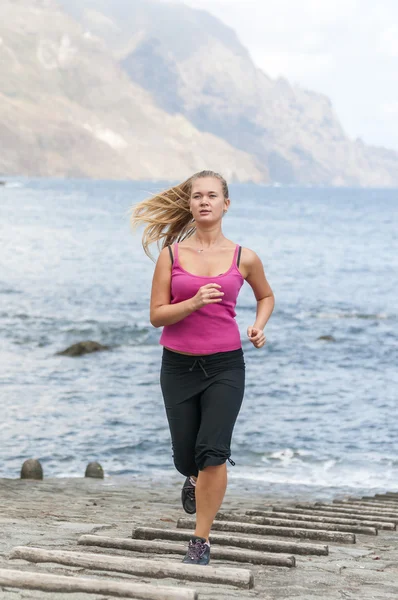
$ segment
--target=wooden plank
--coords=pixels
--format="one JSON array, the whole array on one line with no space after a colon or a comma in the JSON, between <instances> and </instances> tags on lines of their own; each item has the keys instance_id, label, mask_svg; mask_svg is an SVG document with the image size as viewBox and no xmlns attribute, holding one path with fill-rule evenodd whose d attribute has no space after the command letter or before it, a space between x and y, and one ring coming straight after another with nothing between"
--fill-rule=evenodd
<instances>
[{"instance_id":1,"label":"wooden plank","mask_svg":"<svg viewBox=\"0 0 398 600\"><path fill-rule=\"evenodd\" d=\"M313 521L309 519L304 520L289 518L275 518L267 516L256 516L233 513L226 513L222 512L217 515L217 519L224 521L232 521L244 523L250 523L260 525L266 525L290 528L301 528L327 531L331 531L362 534L369 535L377 535L377 528L363 525L350 525L322 522Z\"/></svg>"},{"instance_id":2,"label":"wooden plank","mask_svg":"<svg viewBox=\"0 0 398 600\"><path fill-rule=\"evenodd\" d=\"M316 506L327 507L337 510L349 510L359 512L365 512L371 514L382 516L387 516L398 519L398 511L387 509L377 508L365 503L361 504L355 503L347 503L330 505L325 503L316 503Z\"/></svg>"},{"instance_id":3,"label":"wooden plank","mask_svg":"<svg viewBox=\"0 0 398 600\"><path fill-rule=\"evenodd\" d=\"M247 510L246 515L251 516L268 517L270 514L280 519L293 519L299 521L307 521L309 520L321 523L328 523L352 525L357 526L374 527L377 529L396 530L396 524L387 522L370 521L355 519L350 519L342 517L326 516L319 515L316 511L302 514L299 511L290 513L278 512L274 508L275 512L252 510Z\"/></svg>"},{"instance_id":4,"label":"wooden plank","mask_svg":"<svg viewBox=\"0 0 398 600\"><path fill-rule=\"evenodd\" d=\"M275 536L317 540L323 541L352 544L356 543L356 539L355 534L298 528L275 527L236 522L214 521L212 527L212 531L225 531L238 532L246 534L265 535L271 535ZM177 528L195 528L196 523L194 519L185 518L177 520Z\"/></svg>"},{"instance_id":5,"label":"wooden plank","mask_svg":"<svg viewBox=\"0 0 398 600\"><path fill-rule=\"evenodd\" d=\"M345 511L341 512L330 510L325 511L318 508L297 508L283 507L279 506L278 510L287 514L296 513L307 515L315 515L331 517L356 519L361 521L365 521L370 519L375 522L378 522L382 523L387 521L396 525L398 522L398 520L394 519L387 519L378 515L366 515L362 513L358 512L347 512Z\"/></svg>"},{"instance_id":6,"label":"wooden plank","mask_svg":"<svg viewBox=\"0 0 398 600\"><path fill-rule=\"evenodd\" d=\"M196 591L188 588L162 587L132 582L120 582L113 580L94 579L79 577L55 575L38 572L32 572L4 569L0 569L0 587L6 587L22 589L40 590L45 592L101 594L103 595L144 600L198 600L198 595Z\"/></svg>"},{"instance_id":7,"label":"wooden plank","mask_svg":"<svg viewBox=\"0 0 398 600\"><path fill-rule=\"evenodd\" d=\"M167 542L119 538L93 535L83 535L78 539L78 544L108 548L114 548L131 551L147 553L160 553L185 555L186 551L186 544L178 544ZM274 554L243 549L219 547L212 544L211 549L211 559L216 559L238 562L256 564L278 566L291 568L296 566L295 556L290 555Z\"/></svg>"},{"instance_id":8,"label":"wooden plank","mask_svg":"<svg viewBox=\"0 0 398 600\"><path fill-rule=\"evenodd\" d=\"M398 492L387 492L383 494L375 494L375 497L387 497L395 500L398 501Z\"/></svg>"},{"instance_id":9,"label":"wooden plank","mask_svg":"<svg viewBox=\"0 0 398 600\"><path fill-rule=\"evenodd\" d=\"M344 500L333 500L333 504L343 505L347 504L350 505L354 505L369 506L377 508L386 509L390 509L395 512L398 512L398 503L393 501L383 501L372 499L367 500L362 498L361 499L355 498L351 498Z\"/></svg>"},{"instance_id":10,"label":"wooden plank","mask_svg":"<svg viewBox=\"0 0 398 600\"><path fill-rule=\"evenodd\" d=\"M311 512L312 510L321 511L327 514L349 515L353 515L356 517L364 517L367 519L371 519L384 521L388 520L390 522L398 523L398 518L394 515L382 514L375 512L370 509L363 511L359 508L356 509L352 507L348 508L341 508L336 506L322 505L318 505L310 508ZM302 504L301 503L296 505L296 508L304 509L308 511L308 505Z\"/></svg>"},{"instance_id":11,"label":"wooden plank","mask_svg":"<svg viewBox=\"0 0 398 600\"><path fill-rule=\"evenodd\" d=\"M334 500L332 505L345 506L353 506L370 507L373 509L377 509L383 511L388 511L396 513L398 516L398 504L393 502L389 503L384 503L373 501L367 501L360 499L347 499L345 500Z\"/></svg>"},{"instance_id":12,"label":"wooden plank","mask_svg":"<svg viewBox=\"0 0 398 600\"><path fill-rule=\"evenodd\" d=\"M210 538L211 543L230 546L270 552L283 553L287 553L303 555L328 555L329 551L327 545L311 543L299 543L283 541L278 541L249 537L222 535L211 533ZM146 539L189 540L192 536L192 532L177 529L140 527L133 528L132 537L136 539Z\"/></svg>"},{"instance_id":13,"label":"wooden plank","mask_svg":"<svg viewBox=\"0 0 398 600\"><path fill-rule=\"evenodd\" d=\"M383 494L376 494L373 496L362 496L362 498L366 499L371 498L369 499L375 498L379 498L394 502L398 502L398 492L386 492Z\"/></svg>"},{"instance_id":14,"label":"wooden plank","mask_svg":"<svg viewBox=\"0 0 398 600\"><path fill-rule=\"evenodd\" d=\"M121 557L117 556L67 551L44 550L39 548L23 547L15 547L8 556L13 559L21 559L37 563L53 563L98 570L113 571L154 578L164 578L169 577L186 581L200 581L215 584L223 584L241 588L249 589L253 587L253 573L247 569L216 567L207 566L205 570L202 565L190 565L169 560L165 561Z\"/></svg>"},{"instance_id":15,"label":"wooden plank","mask_svg":"<svg viewBox=\"0 0 398 600\"><path fill-rule=\"evenodd\" d=\"M378 495L374 497L366 496L361 497L362 502L363 501L372 501L386 503L389 505L397 506L398 502L398 498L394 498L386 495Z\"/></svg>"}]
</instances>

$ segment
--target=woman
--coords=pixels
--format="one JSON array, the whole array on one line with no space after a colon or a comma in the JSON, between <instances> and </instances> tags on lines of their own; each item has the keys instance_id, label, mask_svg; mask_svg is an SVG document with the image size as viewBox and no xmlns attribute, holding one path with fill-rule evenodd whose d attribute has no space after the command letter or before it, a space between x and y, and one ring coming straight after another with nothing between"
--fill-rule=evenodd
<instances>
[{"instance_id":1,"label":"woman","mask_svg":"<svg viewBox=\"0 0 398 600\"><path fill-rule=\"evenodd\" d=\"M265 276L261 261L253 251L239 247L222 234L222 219L230 207L228 187L223 177L211 171L201 171L181 184L138 204L133 210L132 224L147 223L143 236L143 248L149 256L149 243L163 242L153 277L149 319L154 327L163 327L160 343L164 346L160 380L172 441L174 463L178 471L186 477L181 494L184 510L190 514L196 513L196 528L183 563L208 564L210 559L209 535L213 521L223 501L227 484L226 460L230 461L230 446L233 429L243 400L245 377L245 367L240 335L235 318L235 307L239 291L245 279L252 288L257 302L256 320L246 331L255 349L263 347L266 340L263 330L274 308L274 296Z\"/></svg>"}]
</instances>

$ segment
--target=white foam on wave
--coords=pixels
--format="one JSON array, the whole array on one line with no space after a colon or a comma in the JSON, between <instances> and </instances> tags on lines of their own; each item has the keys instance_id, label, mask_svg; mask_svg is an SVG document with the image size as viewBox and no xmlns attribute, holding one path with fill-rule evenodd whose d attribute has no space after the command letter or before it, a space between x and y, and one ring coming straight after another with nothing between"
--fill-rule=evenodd
<instances>
[{"instance_id":1,"label":"white foam on wave","mask_svg":"<svg viewBox=\"0 0 398 600\"><path fill-rule=\"evenodd\" d=\"M12 182L6 181L5 183L5 187L8 188L21 188L25 186L20 182Z\"/></svg>"},{"instance_id":2,"label":"white foam on wave","mask_svg":"<svg viewBox=\"0 0 398 600\"><path fill-rule=\"evenodd\" d=\"M385 320L389 318L389 315L385 313L363 313L354 311L352 312L325 312L313 313L309 315L318 319L358 319L381 320Z\"/></svg>"},{"instance_id":3,"label":"white foam on wave","mask_svg":"<svg viewBox=\"0 0 398 600\"><path fill-rule=\"evenodd\" d=\"M312 453L308 451L299 449L284 448L276 451L272 452L269 456L265 455L262 457L262 461L266 462L270 459L279 460L286 464L299 457L312 457Z\"/></svg>"},{"instance_id":4,"label":"white foam on wave","mask_svg":"<svg viewBox=\"0 0 398 600\"><path fill-rule=\"evenodd\" d=\"M249 480L254 482L285 485L310 486L330 488L391 488L397 485L398 479L398 462L395 456L384 453L380 455L362 453L355 455L351 455L347 461L335 456L321 457L315 453L304 449L297 449L288 447L275 450L256 458L256 463L232 471L231 475L233 479Z\"/></svg>"},{"instance_id":5,"label":"white foam on wave","mask_svg":"<svg viewBox=\"0 0 398 600\"><path fill-rule=\"evenodd\" d=\"M83 471L71 470L70 472L66 471L63 471L57 472L55 476L58 478L80 478L84 477L84 469Z\"/></svg>"},{"instance_id":6,"label":"white foam on wave","mask_svg":"<svg viewBox=\"0 0 398 600\"><path fill-rule=\"evenodd\" d=\"M397 486L398 476L398 466L391 466L381 469L377 463L373 463L366 466L352 463L343 465L339 464L333 458L319 463L305 463L298 460L282 461L273 466L271 462L263 467L244 467L231 472L231 478L271 484L281 484L333 488L356 488L360 489L367 488L371 489L376 488L392 489Z\"/></svg>"}]
</instances>

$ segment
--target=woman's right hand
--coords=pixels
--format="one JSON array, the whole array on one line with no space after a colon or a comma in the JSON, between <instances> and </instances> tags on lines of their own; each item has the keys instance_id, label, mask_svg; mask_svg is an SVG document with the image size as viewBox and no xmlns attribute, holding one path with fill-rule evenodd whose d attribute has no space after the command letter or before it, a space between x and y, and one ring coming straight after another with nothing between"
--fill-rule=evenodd
<instances>
[{"instance_id":1,"label":"woman's right hand","mask_svg":"<svg viewBox=\"0 0 398 600\"><path fill-rule=\"evenodd\" d=\"M192 298L195 311L202 307L209 304L218 303L222 301L224 294L221 290L220 292L221 286L218 284L214 283L210 283L201 287L200 287L196 295Z\"/></svg>"}]
</instances>

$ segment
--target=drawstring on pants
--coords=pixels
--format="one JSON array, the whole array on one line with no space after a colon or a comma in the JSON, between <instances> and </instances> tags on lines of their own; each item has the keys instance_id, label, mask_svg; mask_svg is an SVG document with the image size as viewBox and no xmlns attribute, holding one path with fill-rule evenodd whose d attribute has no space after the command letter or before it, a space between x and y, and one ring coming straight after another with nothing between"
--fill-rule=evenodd
<instances>
[{"instance_id":1,"label":"drawstring on pants","mask_svg":"<svg viewBox=\"0 0 398 600\"><path fill-rule=\"evenodd\" d=\"M192 372L197 364L199 365L203 372L206 378L210 377L209 376L206 371L204 366L205 362L205 359L202 358L198 358L194 360L194 362L190 368L189 371Z\"/></svg>"}]
</instances>

